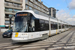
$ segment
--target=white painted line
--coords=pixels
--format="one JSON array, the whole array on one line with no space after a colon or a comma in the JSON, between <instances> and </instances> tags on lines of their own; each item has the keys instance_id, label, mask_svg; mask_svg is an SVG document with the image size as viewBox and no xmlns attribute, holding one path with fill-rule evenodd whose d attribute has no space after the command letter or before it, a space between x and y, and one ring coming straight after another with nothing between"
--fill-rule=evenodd
<instances>
[{"instance_id":1,"label":"white painted line","mask_svg":"<svg viewBox=\"0 0 75 50\"><path fill-rule=\"evenodd\" d=\"M26 47L14 49L12 50L19 50L30 49L40 48L45 47L50 47L48 46L39 46L35 47Z\"/></svg>"},{"instance_id":2,"label":"white painted line","mask_svg":"<svg viewBox=\"0 0 75 50\"><path fill-rule=\"evenodd\" d=\"M64 47L64 49L74 49L75 47L75 46L66 46L68 47Z\"/></svg>"}]
</instances>

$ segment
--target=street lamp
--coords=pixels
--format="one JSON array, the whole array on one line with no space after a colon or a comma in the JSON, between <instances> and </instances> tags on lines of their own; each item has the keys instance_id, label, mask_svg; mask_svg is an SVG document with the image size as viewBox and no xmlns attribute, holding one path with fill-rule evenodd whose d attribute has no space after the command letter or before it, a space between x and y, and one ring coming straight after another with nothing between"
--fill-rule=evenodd
<instances>
[{"instance_id":1,"label":"street lamp","mask_svg":"<svg viewBox=\"0 0 75 50\"><path fill-rule=\"evenodd\" d=\"M11 29L12 19L13 15L9 15L9 29Z\"/></svg>"}]
</instances>

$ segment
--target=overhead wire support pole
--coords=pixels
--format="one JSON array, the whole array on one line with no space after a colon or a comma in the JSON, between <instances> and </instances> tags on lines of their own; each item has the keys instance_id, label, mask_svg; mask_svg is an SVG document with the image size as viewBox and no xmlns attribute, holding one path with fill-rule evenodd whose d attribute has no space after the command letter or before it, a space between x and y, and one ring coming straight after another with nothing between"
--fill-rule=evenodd
<instances>
[{"instance_id":1,"label":"overhead wire support pole","mask_svg":"<svg viewBox=\"0 0 75 50\"><path fill-rule=\"evenodd\" d=\"M51 26L50 15L49 18L49 36L51 36Z\"/></svg>"},{"instance_id":2,"label":"overhead wire support pole","mask_svg":"<svg viewBox=\"0 0 75 50\"><path fill-rule=\"evenodd\" d=\"M62 20L61 22L61 30L62 28Z\"/></svg>"},{"instance_id":3,"label":"overhead wire support pole","mask_svg":"<svg viewBox=\"0 0 75 50\"><path fill-rule=\"evenodd\" d=\"M58 21L57 25L59 31L59 22ZM56 20L59 21L58 19Z\"/></svg>"},{"instance_id":4,"label":"overhead wire support pole","mask_svg":"<svg viewBox=\"0 0 75 50\"><path fill-rule=\"evenodd\" d=\"M65 30L65 22L64 24L64 32Z\"/></svg>"},{"instance_id":5,"label":"overhead wire support pole","mask_svg":"<svg viewBox=\"0 0 75 50\"><path fill-rule=\"evenodd\" d=\"M65 23L65 32L66 30L66 21Z\"/></svg>"}]
</instances>

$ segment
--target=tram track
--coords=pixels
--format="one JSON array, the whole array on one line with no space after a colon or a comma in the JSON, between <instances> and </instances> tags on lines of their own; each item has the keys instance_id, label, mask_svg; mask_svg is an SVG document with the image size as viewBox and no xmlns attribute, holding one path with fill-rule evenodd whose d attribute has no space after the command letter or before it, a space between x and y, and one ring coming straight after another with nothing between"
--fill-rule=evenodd
<instances>
[{"instance_id":1,"label":"tram track","mask_svg":"<svg viewBox=\"0 0 75 50\"><path fill-rule=\"evenodd\" d=\"M53 44L48 47L45 48L45 50L48 50L48 48L52 48L53 46L54 45L58 42L61 42L59 41L65 38L65 37L69 35L69 33L71 34L72 31L71 31L64 36L59 39L58 41L53 43Z\"/></svg>"},{"instance_id":2,"label":"tram track","mask_svg":"<svg viewBox=\"0 0 75 50\"><path fill-rule=\"evenodd\" d=\"M69 44L68 43L72 37L74 35L75 31L74 31L67 41L64 45L66 47L68 46L65 44ZM64 47L61 49L64 50Z\"/></svg>"}]
</instances>

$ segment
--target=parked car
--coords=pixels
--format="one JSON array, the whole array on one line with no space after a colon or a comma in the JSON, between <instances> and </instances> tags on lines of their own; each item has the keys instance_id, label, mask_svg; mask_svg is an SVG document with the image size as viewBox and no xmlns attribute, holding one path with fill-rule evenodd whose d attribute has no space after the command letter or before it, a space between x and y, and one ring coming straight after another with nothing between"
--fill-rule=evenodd
<instances>
[{"instance_id":1,"label":"parked car","mask_svg":"<svg viewBox=\"0 0 75 50\"><path fill-rule=\"evenodd\" d=\"M12 30L8 30L6 31L2 34L3 38L11 38L13 30L11 29Z\"/></svg>"}]
</instances>

